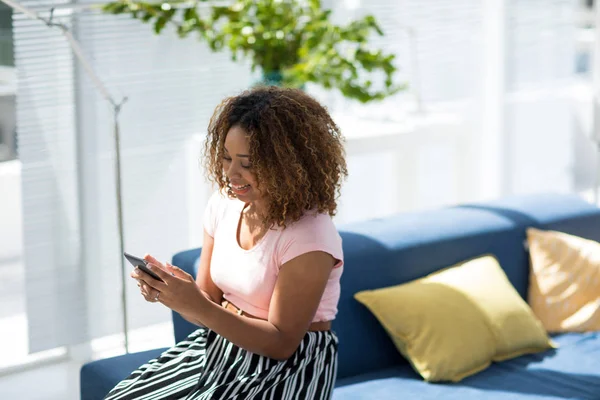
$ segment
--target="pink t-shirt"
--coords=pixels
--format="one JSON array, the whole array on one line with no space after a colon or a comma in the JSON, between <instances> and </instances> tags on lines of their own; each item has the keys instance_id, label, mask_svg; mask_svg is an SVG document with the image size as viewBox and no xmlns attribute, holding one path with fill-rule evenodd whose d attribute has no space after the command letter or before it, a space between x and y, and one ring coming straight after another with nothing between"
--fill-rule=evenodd
<instances>
[{"instance_id":1,"label":"pink t-shirt","mask_svg":"<svg viewBox=\"0 0 600 400\"><path fill-rule=\"evenodd\" d=\"M237 229L244 203L237 199L230 199L224 194L218 191L211 196L205 212L204 227L207 233L215 239L210 269L212 281L224 292L223 297L244 311L259 318L267 319L272 295L281 265L302 254L313 251L323 251L332 255L337 261L331 273L313 322L333 320L337 313L337 306L340 294L340 278L343 268L343 256L341 238L330 216L326 214L308 213L295 223L288 225L285 229L278 227L270 229L253 248L246 250L240 247L237 240Z\"/></svg>"}]
</instances>

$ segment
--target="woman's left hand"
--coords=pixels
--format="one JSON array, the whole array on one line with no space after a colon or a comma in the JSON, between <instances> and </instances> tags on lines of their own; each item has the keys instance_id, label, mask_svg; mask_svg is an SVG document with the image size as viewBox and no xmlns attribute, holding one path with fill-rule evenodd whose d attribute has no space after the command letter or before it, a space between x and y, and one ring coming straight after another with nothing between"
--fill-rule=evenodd
<instances>
[{"instance_id":1,"label":"woman's left hand","mask_svg":"<svg viewBox=\"0 0 600 400\"><path fill-rule=\"evenodd\" d=\"M151 289L151 293L157 293L157 296L152 296L154 300L158 301L173 310L181 314L193 315L195 310L206 300L195 280L192 276L179 268L171 265L169 263L163 264L150 255L147 255L143 258L148 262L147 266L165 282L160 282L144 272L136 268L131 276L139 281L143 288L146 284Z\"/></svg>"}]
</instances>

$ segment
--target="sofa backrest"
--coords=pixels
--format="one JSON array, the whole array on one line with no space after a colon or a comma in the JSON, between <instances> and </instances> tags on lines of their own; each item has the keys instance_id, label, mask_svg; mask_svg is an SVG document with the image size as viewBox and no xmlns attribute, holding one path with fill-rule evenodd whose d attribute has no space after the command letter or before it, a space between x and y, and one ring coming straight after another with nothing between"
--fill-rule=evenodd
<instances>
[{"instance_id":1,"label":"sofa backrest","mask_svg":"<svg viewBox=\"0 0 600 400\"><path fill-rule=\"evenodd\" d=\"M528 255L525 248L525 230L528 226L557 230L600 241L600 210L574 195L545 194L507 198L491 202L470 204L430 211L401 214L393 217L352 224L339 227L343 242L345 264L341 282L341 294L338 314L332 327L340 339L338 378L349 377L381 369L405 362L382 327L369 311L354 299L354 293L364 290L391 286L407 282L467 259L490 252L496 256L511 282L525 300L528 286L529 264Z\"/></svg>"}]
</instances>

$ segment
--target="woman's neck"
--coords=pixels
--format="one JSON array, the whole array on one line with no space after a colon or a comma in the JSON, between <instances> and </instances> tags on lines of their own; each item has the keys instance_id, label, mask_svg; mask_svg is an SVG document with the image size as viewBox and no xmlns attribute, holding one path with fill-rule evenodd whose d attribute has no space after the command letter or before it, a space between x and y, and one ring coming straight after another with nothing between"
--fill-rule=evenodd
<instances>
[{"instance_id":1,"label":"woman's neck","mask_svg":"<svg viewBox=\"0 0 600 400\"><path fill-rule=\"evenodd\" d=\"M267 209L260 203L254 202L246 203L242 211L244 217L246 221L250 222L254 225L262 225L266 219L267 213Z\"/></svg>"}]
</instances>

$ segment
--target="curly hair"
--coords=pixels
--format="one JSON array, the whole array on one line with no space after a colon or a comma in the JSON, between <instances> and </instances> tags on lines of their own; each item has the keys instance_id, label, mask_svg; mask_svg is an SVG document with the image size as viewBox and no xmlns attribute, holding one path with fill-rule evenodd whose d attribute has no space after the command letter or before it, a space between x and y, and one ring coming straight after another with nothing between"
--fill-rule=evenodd
<instances>
[{"instance_id":1,"label":"curly hair","mask_svg":"<svg viewBox=\"0 0 600 400\"><path fill-rule=\"evenodd\" d=\"M268 208L264 221L269 227L286 225L299 220L306 211L315 209L320 213L327 213L331 216L335 216L342 180L348 176L342 136L340 130L324 107L302 90L269 86L260 86L245 91L237 96L226 98L219 104L210 120L204 151L205 162L209 180L217 184L220 189L226 189L229 196L234 197L223 167L224 144L227 133L234 126L240 126L248 135L250 158L252 162L252 172L255 176L260 189L267 199Z\"/></svg>"}]
</instances>

